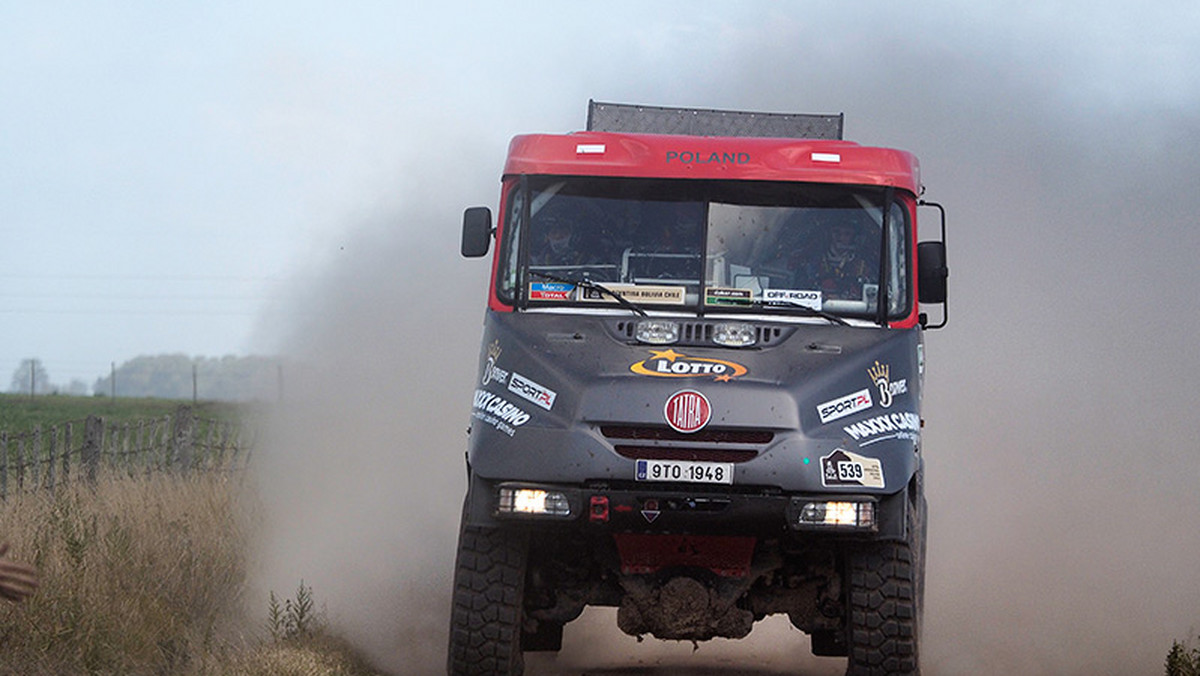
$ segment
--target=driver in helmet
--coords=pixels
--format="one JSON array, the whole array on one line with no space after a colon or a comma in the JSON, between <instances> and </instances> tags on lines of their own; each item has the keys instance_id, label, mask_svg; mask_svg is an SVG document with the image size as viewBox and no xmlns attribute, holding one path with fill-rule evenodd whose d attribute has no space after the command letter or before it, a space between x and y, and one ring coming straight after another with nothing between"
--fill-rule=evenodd
<instances>
[{"instance_id":1,"label":"driver in helmet","mask_svg":"<svg viewBox=\"0 0 1200 676\"><path fill-rule=\"evenodd\" d=\"M825 299L862 299L864 285L870 283L877 265L872 266L864 249L861 234L853 222L838 219L827 227L829 245L819 256L809 260L798 277L806 278L813 289L820 290Z\"/></svg>"},{"instance_id":2,"label":"driver in helmet","mask_svg":"<svg viewBox=\"0 0 1200 676\"><path fill-rule=\"evenodd\" d=\"M589 258L582 245L582 236L577 232L578 228L571 220L556 214L547 214L534 219L535 229L540 235L531 255L531 262L536 265L557 266L583 265L589 262Z\"/></svg>"}]
</instances>

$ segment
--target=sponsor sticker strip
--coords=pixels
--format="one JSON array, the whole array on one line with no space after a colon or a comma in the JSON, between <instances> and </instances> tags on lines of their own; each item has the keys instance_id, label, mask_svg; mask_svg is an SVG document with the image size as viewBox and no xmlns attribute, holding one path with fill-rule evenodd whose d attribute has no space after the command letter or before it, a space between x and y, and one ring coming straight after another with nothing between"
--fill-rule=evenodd
<instances>
[{"instance_id":1,"label":"sponsor sticker strip","mask_svg":"<svg viewBox=\"0 0 1200 676\"><path fill-rule=\"evenodd\" d=\"M508 390L548 411L552 409L557 395L555 391L545 387L513 371L508 381Z\"/></svg>"},{"instance_id":2,"label":"sponsor sticker strip","mask_svg":"<svg viewBox=\"0 0 1200 676\"><path fill-rule=\"evenodd\" d=\"M604 283L606 288L634 303L666 304L681 305L685 304L685 288L681 286L666 286L618 284ZM580 300L590 302L613 302L613 298L599 289L584 287L581 291Z\"/></svg>"},{"instance_id":3,"label":"sponsor sticker strip","mask_svg":"<svg viewBox=\"0 0 1200 676\"><path fill-rule=\"evenodd\" d=\"M474 395L472 416L506 434L510 437L514 435L516 428L526 423L530 418L530 414L500 396L478 388Z\"/></svg>"},{"instance_id":4,"label":"sponsor sticker strip","mask_svg":"<svg viewBox=\"0 0 1200 676\"><path fill-rule=\"evenodd\" d=\"M675 378L712 376L716 382L727 382L748 372L747 367L732 361L713 358L693 357L669 349L667 350L651 350L651 357L631 365L629 370L640 375Z\"/></svg>"},{"instance_id":5,"label":"sponsor sticker strip","mask_svg":"<svg viewBox=\"0 0 1200 676\"><path fill-rule=\"evenodd\" d=\"M863 389L859 391L818 405L817 410L822 424L845 417L872 407L873 403L869 389Z\"/></svg>"},{"instance_id":6,"label":"sponsor sticker strip","mask_svg":"<svg viewBox=\"0 0 1200 676\"><path fill-rule=\"evenodd\" d=\"M898 438L909 438L914 440L918 437L920 430L920 415L910 412L897 412L878 416L844 426L843 430L855 440L861 442L859 446L865 446L885 439Z\"/></svg>"}]
</instances>

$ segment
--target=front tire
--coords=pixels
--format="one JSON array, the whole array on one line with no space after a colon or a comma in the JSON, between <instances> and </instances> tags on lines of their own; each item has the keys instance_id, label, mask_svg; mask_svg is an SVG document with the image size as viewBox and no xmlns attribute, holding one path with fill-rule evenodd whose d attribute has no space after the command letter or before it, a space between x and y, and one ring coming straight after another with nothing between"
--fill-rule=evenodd
<instances>
[{"instance_id":1,"label":"front tire","mask_svg":"<svg viewBox=\"0 0 1200 676\"><path fill-rule=\"evenodd\" d=\"M909 505L906 538L900 542L883 542L850 556L849 621L847 640L849 656L847 676L919 675L919 641L923 607L924 564L925 502L923 496L917 496L915 503Z\"/></svg>"},{"instance_id":2,"label":"front tire","mask_svg":"<svg viewBox=\"0 0 1200 676\"><path fill-rule=\"evenodd\" d=\"M520 676L523 672L521 641L524 591L528 543L526 535L518 531L464 525L460 532L454 582L448 657L448 673L452 676Z\"/></svg>"}]
</instances>

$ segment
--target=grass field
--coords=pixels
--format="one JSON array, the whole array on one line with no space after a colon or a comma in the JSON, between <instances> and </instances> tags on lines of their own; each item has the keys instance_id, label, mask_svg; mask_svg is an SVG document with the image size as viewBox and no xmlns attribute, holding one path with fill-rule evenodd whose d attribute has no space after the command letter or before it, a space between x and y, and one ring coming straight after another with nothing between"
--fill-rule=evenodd
<instances>
[{"instance_id":1,"label":"grass field","mask_svg":"<svg viewBox=\"0 0 1200 676\"><path fill-rule=\"evenodd\" d=\"M0 602L0 675L99 674L261 675L370 676L376 674L343 643L326 631L320 617L309 610L297 618L292 590L278 590L280 607L293 609L293 617L273 618L267 602L245 598L247 547L259 526L257 500L241 473L159 474L148 476L108 475L92 486L84 482L9 496L0 506L0 541L11 542L10 558L36 565L42 582L38 591L22 604ZM6 395L0 398L0 428L19 434L34 425L47 426L96 414L114 420L136 420L168 414L181 402L48 396L34 400ZM234 405L201 405L200 416L240 416ZM320 601L320 589L308 593Z\"/></svg>"},{"instance_id":2,"label":"grass field","mask_svg":"<svg viewBox=\"0 0 1200 676\"><path fill-rule=\"evenodd\" d=\"M162 399L90 397L62 395L48 395L31 398L27 395L9 394L0 394L0 429L12 432L23 432L37 426L47 427L64 422L82 420L91 415L100 416L111 422L128 422L167 415L183 404L192 404L188 401ZM221 402L201 402L195 405L198 416L232 421L251 411L247 406Z\"/></svg>"}]
</instances>

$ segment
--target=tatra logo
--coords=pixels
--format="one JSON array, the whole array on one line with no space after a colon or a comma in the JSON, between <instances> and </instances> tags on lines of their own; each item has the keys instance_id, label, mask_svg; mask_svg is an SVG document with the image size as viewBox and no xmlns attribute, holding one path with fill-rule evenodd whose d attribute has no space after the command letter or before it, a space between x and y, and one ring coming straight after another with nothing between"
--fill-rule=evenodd
<instances>
[{"instance_id":1,"label":"tatra logo","mask_svg":"<svg viewBox=\"0 0 1200 676\"><path fill-rule=\"evenodd\" d=\"M734 362L713 358L691 357L668 348L667 350L651 350L651 357L629 366L632 372L642 375L679 378L713 376L714 381L727 382L748 372L747 367Z\"/></svg>"},{"instance_id":2,"label":"tatra logo","mask_svg":"<svg viewBox=\"0 0 1200 676\"><path fill-rule=\"evenodd\" d=\"M687 164L747 164L750 160L750 154L745 152L716 152L668 151L665 158L668 164L674 163Z\"/></svg>"},{"instance_id":3,"label":"tatra logo","mask_svg":"<svg viewBox=\"0 0 1200 676\"><path fill-rule=\"evenodd\" d=\"M874 366L867 369L874 385L880 390L880 407L885 408L890 407L895 395L907 393L907 380L890 381L890 366L879 362L875 361Z\"/></svg>"},{"instance_id":4,"label":"tatra logo","mask_svg":"<svg viewBox=\"0 0 1200 676\"><path fill-rule=\"evenodd\" d=\"M664 416L669 426L680 433L692 433L704 428L711 418L711 404L702 393L694 390L680 390L669 397L664 407Z\"/></svg>"}]
</instances>

